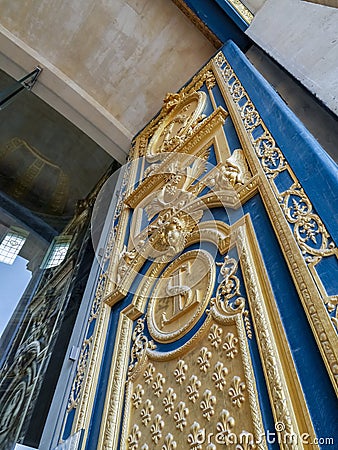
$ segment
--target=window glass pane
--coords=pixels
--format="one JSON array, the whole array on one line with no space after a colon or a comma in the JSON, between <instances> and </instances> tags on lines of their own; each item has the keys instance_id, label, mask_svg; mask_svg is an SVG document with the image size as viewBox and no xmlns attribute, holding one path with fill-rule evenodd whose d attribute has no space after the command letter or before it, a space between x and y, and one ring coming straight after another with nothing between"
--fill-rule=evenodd
<instances>
[{"instance_id":1,"label":"window glass pane","mask_svg":"<svg viewBox=\"0 0 338 450\"><path fill-rule=\"evenodd\" d=\"M62 236L55 238L51 246L43 263L42 264L41 268L46 269L58 266L65 258L69 248L71 239L71 236Z\"/></svg>"},{"instance_id":2,"label":"window glass pane","mask_svg":"<svg viewBox=\"0 0 338 450\"><path fill-rule=\"evenodd\" d=\"M0 262L12 265L16 257L19 253L26 240L26 235L23 235L18 232L14 231L9 231L6 235L2 241L0 245Z\"/></svg>"}]
</instances>

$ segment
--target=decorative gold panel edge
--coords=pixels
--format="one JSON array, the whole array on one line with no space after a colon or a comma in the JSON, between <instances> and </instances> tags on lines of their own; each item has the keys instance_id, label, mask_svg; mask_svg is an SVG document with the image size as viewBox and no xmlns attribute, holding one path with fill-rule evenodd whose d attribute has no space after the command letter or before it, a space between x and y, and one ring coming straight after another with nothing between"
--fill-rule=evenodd
<instances>
[{"instance_id":1,"label":"decorative gold panel edge","mask_svg":"<svg viewBox=\"0 0 338 450\"><path fill-rule=\"evenodd\" d=\"M321 297L319 289L301 254L299 247L287 222L284 213L264 172L261 167L248 134L243 123L243 119L227 85L224 81L220 70L216 63L218 57L226 62L232 75L237 81L253 108L251 101L222 52L219 52L213 60L214 73L228 108L250 168L254 173L258 173L260 177L259 190L264 204L286 260L306 314L334 387L338 394L338 372L337 337L331 320L325 308L325 300ZM267 129L264 123L256 110L256 113L263 128Z\"/></svg>"},{"instance_id":2,"label":"decorative gold panel edge","mask_svg":"<svg viewBox=\"0 0 338 450\"><path fill-rule=\"evenodd\" d=\"M118 324L117 337L114 348L112 364L112 370L108 381L106 402L103 412L99 440L97 448L108 450L117 448L119 436L119 429L121 418L123 405L123 401L125 389L125 382L127 375L130 350L130 342L132 333L133 321L123 312L121 312Z\"/></svg>"},{"instance_id":3,"label":"decorative gold panel edge","mask_svg":"<svg viewBox=\"0 0 338 450\"><path fill-rule=\"evenodd\" d=\"M262 430L262 421L260 405L258 398L257 388L256 387L255 382L251 375L255 373L254 372L250 356L250 351L248 346L248 342L246 336L246 332L243 321L242 314L238 314L235 318L237 325L237 329L240 336L239 342L241 349L241 351L244 356L243 360L246 382L248 385L249 399L256 436L261 437L264 435L264 427ZM264 439L261 440L263 441L259 447L264 449L266 446Z\"/></svg>"},{"instance_id":4,"label":"decorative gold panel edge","mask_svg":"<svg viewBox=\"0 0 338 450\"><path fill-rule=\"evenodd\" d=\"M90 352L89 361L86 368L84 384L81 388L81 392L79 402L76 411L73 428L73 433L75 433L82 429L85 429L85 436L87 435L89 422L91 416L90 412L94 402L95 389L99 375L100 362L102 358L106 332L108 327L110 308L106 305L103 304L99 316L98 321L95 327L95 333L90 340Z\"/></svg>"},{"instance_id":5,"label":"decorative gold panel edge","mask_svg":"<svg viewBox=\"0 0 338 450\"><path fill-rule=\"evenodd\" d=\"M118 249L122 247L128 220L129 208L124 207L123 196L120 195L113 220L118 217L119 221L116 230L113 224L108 237L104 258L110 260L107 272L100 271L99 281L102 277L103 283L102 288L99 282L95 293L95 297L92 310L96 302L98 310L96 314L97 322L93 334L89 340L85 339L82 346L82 351L88 344L89 348L89 354L87 363L81 368L81 355L79 360L75 380L78 375L83 376L83 381L81 385L79 397L77 401L76 410L74 421L72 428L72 434L84 428L84 435L82 449L85 445L91 418L91 412L94 402L102 357L106 339L106 335L111 309L108 305L104 303L104 298L110 290L111 279L109 275L114 269L114 256L117 253ZM121 189L125 187L125 194L133 185L137 170L136 166L132 165L131 170L124 172Z\"/></svg>"},{"instance_id":6,"label":"decorative gold panel edge","mask_svg":"<svg viewBox=\"0 0 338 450\"><path fill-rule=\"evenodd\" d=\"M236 224L241 254L240 262L243 272L243 276L255 329L263 367L274 416L276 423L281 423L286 427L283 431L290 435L300 437L302 433L308 433L311 437L315 437L315 433L299 379L297 374L279 313L267 275L264 269L263 261L250 217L247 215ZM299 439L297 448L304 448ZM287 445L286 439L282 444Z\"/></svg>"},{"instance_id":7,"label":"decorative gold panel edge","mask_svg":"<svg viewBox=\"0 0 338 450\"><path fill-rule=\"evenodd\" d=\"M227 0L230 5L231 3L231 5L245 21L249 26L254 18L254 16L248 8L239 0Z\"/></svg>"}]
</instances>

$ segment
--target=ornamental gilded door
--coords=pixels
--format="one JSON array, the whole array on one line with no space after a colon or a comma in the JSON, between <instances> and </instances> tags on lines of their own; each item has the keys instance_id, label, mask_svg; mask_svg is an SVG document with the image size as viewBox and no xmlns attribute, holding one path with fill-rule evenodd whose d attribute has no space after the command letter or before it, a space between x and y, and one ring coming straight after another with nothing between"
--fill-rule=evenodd
<instances>
[{"instance_id":1,"label":"ornamental gilded door","mask_svg":"<svg viewBox=\"0 0 338 450\"><path fill-rule=\"evenodd\" d=\"M134 139L130 160L122 175L118 201L106 247L96 296L85 346L87 358L82 360L82 379L75 380L68 412L75 410L73 432L84 428L85 442L90 438L90 420L99 430L98 449L213 449L226 447L240 450L276 448L290 449L325 448L333 437L337 364L336 351L337 300L332 273L335 268L337 253L325 204L320 211L312 202L305 161L311 158L315 168L317 158L323 151L295 120L289 111L254 70L236 47L230 42L179 93L167 95L160 113ZM326 182L330 184L331 165L321 166ZM100 408L98 388L105 391Z\"/></svg>"}]
</instances>

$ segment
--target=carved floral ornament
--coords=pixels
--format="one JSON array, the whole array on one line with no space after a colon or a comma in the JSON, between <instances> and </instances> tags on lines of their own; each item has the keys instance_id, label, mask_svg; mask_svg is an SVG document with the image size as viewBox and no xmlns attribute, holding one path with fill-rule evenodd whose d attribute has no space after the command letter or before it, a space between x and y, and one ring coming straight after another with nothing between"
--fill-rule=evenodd
<instances>
[{"instance_id":1,"label":"carved floral ornament","mask_svg":"<svg viewBox=\"0 0 338 450\"><path fill-rule=\"evenodd\" d=\"M135 188L129 187L128 194L124 201L125 208L133 208L129 241L120 250L118 255L115 251L116 269L111 285L112 289L106 300L111 306L129 291L135 279L141 280L139 273L144 263L149 260L162 264L167 263L178 257L188 244L205 239L214 242L223 254L229 246L228 225L220 223L216 224L209 209L216 206L228 207L234 210L241 208L241 203L255 189L256 185L250 172L242 150L237 149L226 158L217 156L217 166L207 162L211 148L207 143L213 137L215 132L220 133L222 143L227 147L225 136L222 127L227 116L227 112L219 106L207 119L202 114L205 106L206 94L198 90L205 83L209 91L215 85L215 78L211 70L206 70L194 83L193 87L183 89L179 94L167 94L160 116L143 131L138 139L139 144L145 136L147 149L145 159L134 162L143 169L144 177Z\"/></svg>"},{"instance_id":2,"label":"carved floral ornament","mask_svg":"<svg viewBox=\"0 0 338 450\"><path fill-rule=\"evenodd\" d=\"M212 241L224 254L230 243L229 227L225 222L216 222L209 208L221 206L229 210L229 219L231 223L233 211L241 208L241 202L254 188L251 175L241 149L237 149L226 161L215 166L207 162L209 151L207 147L199 157L180 153L175 155L171 155L154 168L150 166L147 176L144 180L125 200L125 204L134 209L129 240L117 257L115 285L118 291L124 294L129 291L133 282L146 260L150 260L160 264L168 263L179 256L189 244L203 240ZM114 300L113 294L108 302L112 304ZM142 223L147 223L142 228Z\"/></svg>"}]
</instances>

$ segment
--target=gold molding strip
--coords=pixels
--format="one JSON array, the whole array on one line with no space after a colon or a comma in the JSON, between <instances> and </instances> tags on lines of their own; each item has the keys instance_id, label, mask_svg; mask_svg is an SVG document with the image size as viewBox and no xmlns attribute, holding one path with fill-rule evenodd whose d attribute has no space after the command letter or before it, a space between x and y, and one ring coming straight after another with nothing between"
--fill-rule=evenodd
<instances>
[{"instance_id":1,"label":"gold molding strip","mask_svg":"<svg viewBox=\"0 0 338 450\"><path fill-rule=\"evenodd\" d=\"M107 274L111 274L114 255L123 242L126 223L127 218L125 216L126 209L123 203L123 199L134 182L136 174L136 167L132 164L131 169L125 171L120 190L120 194L106 245L104 259L109 261L109 267L106 271L102 270L99 277L87 327L88 331L91 322L95 319L96 323L93 333L89 339L85 338L83 342L77 366L76 372L68 402L67 413L72 409L76 409L71 435L82 429L85 429L82 449L86 443L91 417L91 412L94 402L96 389L108 326L111 308L102 301L106 293L110 288L110 278ZM114 225L116 220L120 220L118 226Z\"/></svg>"},{"instance_id":2,"label":"gold molding strip","mask_svg":"<svg viewBox=\"0 0 338 450\"><path fill-rule=\"evenodd\" d=\"M279 313L264 265L255 233L250 217L245 215L242 226L239 222L237 230L241 251L240 263L243 271L243 277L246 288L260 353L275 421L275 423L282 423L288 436L300 436L305 433L315 438L315 433L299 379L297 374ZM302 442L297 441L298 446L292 448L303 448ZM280 444L287 449L287 441Z\"/></svg>"},{"instance_id":3,"label":"gold molding strip","mask_svg":"<svg viewBox=\"0 0 338 450\"><path fill-rule=\"evenodd\" d=\"M248 25L250 25L254 18L254 16L250 10L239 0L226 0L237 12L243 19Z\"/></svg>"},{"instance_id":4,"label":"gold molding strip","mask_svg":"<svg viewBox=\"0 0 338 450\"><path fill-rule=\"evenodd\" d=\"M130 342L132 334L133 322L125 313L121 312L117 332L117 337L113 352L112 369L108 383L106 400L101 425L101 430L97 449L101 448L105 450L110 450L118 448L119 432L123 406L123 400L125 388L125 381L127 376L130 348Z\"/></svg>"},{"instance_id":5,"label":"gold molding strip","mask_svg":"<svg viewBox=\"0 0 338 450\"><path fill-rule=\"evenodd\" d=\"M297 179L287 164L281 151L276 145L271 135L245 90L223 53L219 52L213 60L214 72L224 98L229 109L229 113L232 119L250 167L253 173L259 173L261 181L259 185L259 190L272 224L274 228L308 319L334 387L338 394L338 354L337 337L333 323L326 308L326 301L320 293L322 288L316 284L316 278L312 277L311 267L303 257L302 250L288 223L284 209L276 197L276 190L273 179L275 175L287 167L291 177ZM260 125L264 131L262 136L255 140L250 132L253 128L253 124ZM258 139L266 140L270 143L261 154L256 152ZM272 170L268 160L271 154L276 155L278 162L277 168ZM330 250L332 254L337 253L337 248L332 246ZM238 104L240 99L244 99L244 103ZM263 155L266 150L266 159ZM322 224L320 218L316 219ZM327 254L324 250L323 257ZM308 198L307 203L311 204Z\"/></svg>"}]
</instances>

